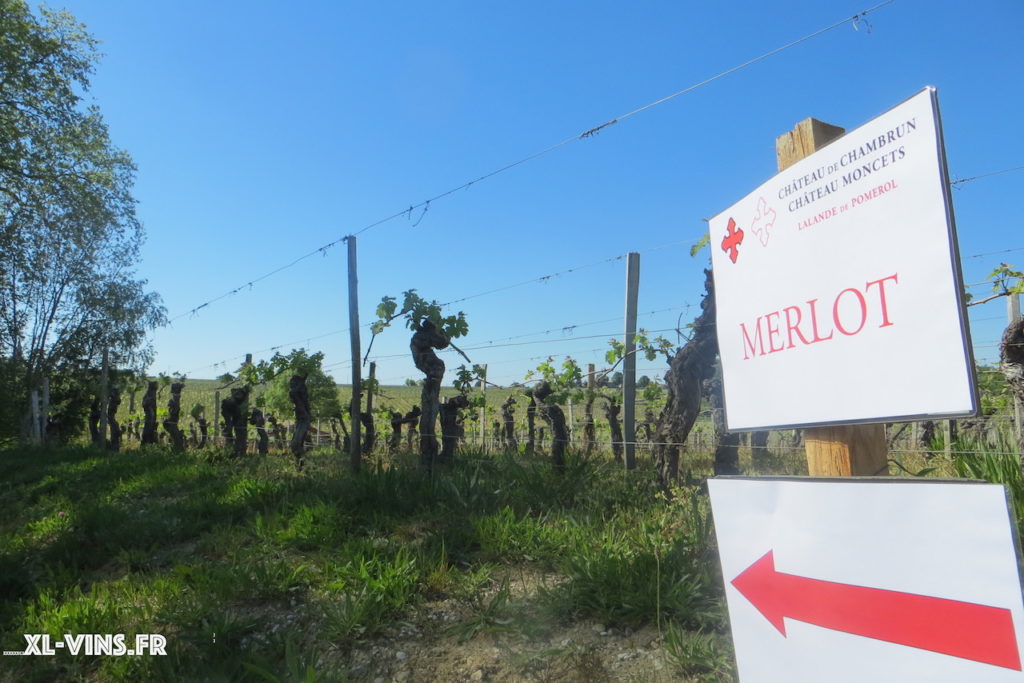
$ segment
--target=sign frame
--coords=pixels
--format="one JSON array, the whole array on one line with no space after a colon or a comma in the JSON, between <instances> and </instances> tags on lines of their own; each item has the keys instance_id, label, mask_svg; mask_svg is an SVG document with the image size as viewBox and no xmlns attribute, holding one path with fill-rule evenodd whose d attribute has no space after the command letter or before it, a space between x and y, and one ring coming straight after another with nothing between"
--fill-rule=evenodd
<instances>
[{"instance_id":1,"label":"sign frame","mask_svg":"<svg viewBox=\"0 0 1024 683\"><path fill-rule=\"evenodd\" d=\"M976 415L980 405L975 364L965 299L958 295L954 305L959 342L958 365L952 372L962 373L966 386L963 395L957 394L958 404L967 404L961 408L950 410L921 411L913 410L883 410L874 414L802 419L800 409L790 409L787 419L752 419L748 408L740 420L730 419L730 377L736 374L735 360L728 360L721 353L724 385L723 398L727 428L731 432L814 427L912 421L927 419L948 419ZM930 103L935 140L919 142L920 149L935 154L945 226L948 264L941 266L945 274L942 286L951 283L958 294L964 291L946 153L936 88L928 86L838 138L797 163L812 167L815 159L820 160L835 151L836 147L873 123L915 99L927 94ZM709 220L709 229L711 236L713 269L716 274L722 273L729 262L724 243L719 255L719 237L732 234L732 225L723 234L721 226L727 216L741 204L749 201L794 167L790 167L767 180L742 199ZM721 343L727 330L723 330L721 289L716 278L716 330ZM841 391L849 391L849 387L837 383L816 397L824 402ZM937 219L933 224L933 232L939 235L940 231ZM934 194L934 187L929 183L925 185Z\"/></svg>"}]
</instances>

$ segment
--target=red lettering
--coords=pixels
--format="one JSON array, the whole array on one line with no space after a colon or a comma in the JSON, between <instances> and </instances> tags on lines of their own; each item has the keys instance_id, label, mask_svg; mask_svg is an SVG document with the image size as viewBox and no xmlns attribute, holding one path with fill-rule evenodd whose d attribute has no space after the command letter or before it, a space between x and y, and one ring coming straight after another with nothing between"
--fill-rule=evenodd
<instances>
[{"instance_id":1,"label":"red lettering","mask_svg":"<svg viewBox=\"0 0 1024 683\"><path fill-rule=\"evenodd\" d=\"M756 356L763 356L794 348L800 345L806 346L834 339L836 329L844 336L854 336L864 331L869 315L869 305L873 305L875 300L871 295L872 287L878 287L878 305L881 310L880 328L894 325L890 315L888 297L892 290L886 286L890 283L898 284L898 272L885 277L866 282L863 290L857 287L850 287L842 290L834 297L831 313L831 328L826 314L822 323L825 327L819 327L818 310L819 298L810 299L805 302L807 317L803 305L786 306L757 317L754 325L750 327L745 323L740 323L743 349L743 360L748 360ZM809 318L807 331L803 328L805 318Z\"/></svg>"},{"instance_id":2,"label":"red lettering","mask_svg":"<svg viewBox=\"0 0 1024 683\"><path fill-rule=\"evenodd\" d=\"M785 347L781 346L776 348L774 343L775 341L775 337L779 335L780 331L778 324L780 313L776 311L768 314L765 318L766 322L767 333L769 344L769 353L773 353L784 350ZM774 315L776 322L775 328L772 325L772 318Z\"/></svg>"},{"instance_id":3,"label":"red lettering","mask_svg":"<svg viewBox=\"0 0 1024 683\"><path fill-rule=\"evenodd\" d=\"M861 331L866 323L867 315L867 307L865 298L857 288L847 288L840 292L836 298L833 307L833 321L836 328L843 334L849 336L855 335ZM839 308L842 296L848 292L852 292L857 298L860 306L861 314L861 320L859 325L854 331L850 332L840 323Z\"/></svg>"},{"instance_id":4,"label":"red lettering","mask_svg":"<svg viewBox=\"0 0 1024 683\"><path fill-rule=\"evenodd\" d=\"M814 338L811 343L815 343L832 339L834 332L829 333L828 337L821 337L818 328L816 309L816 304L818 299L807 300L810 309L812 330L814 334Z\"/></svg>"},{"instance_id":5,"label":"red lettering","mask_svg":"<svg viewBox=\"0 0 1024 683\"><path fill-rule=\"evenodd\" d=\"M758 355L764 355L764 350L762 338L762 332L761 325L762 317L758 317L756 323L756 336L752 341L743 322L740 324L742 336L743 336L744 360L749 359L748 350L749 347L749 354ZM757 351L755 348L755 340L756 341Z\"/></svg>"},{"instance_id":6,"label":"red lettering","mask_svg":"<svg viewBox=\"0 0 1024 683\"><path fill-rule=\"evenodd\" d=\"M784 309L786 320L788 339L788 346L785 348L794 348L793 334L794 331L804 345L808 345L809 343L802 333L799 328L802 316L801 308L795 306L789 306ZM796 318L795 322L792 320L791 313L795 313Z\"/></svg>"},{"instance_id":7,"label":"red lettering","mask_svg":"<svg viewBox=\"0 0 1024 683\"><path fill-rule=\"evenodd\" d=\"M884 283L889 280L893 280L898 285L898 273L894 274L878 280L867 282L865 286L865 293L869 290L871 286L878 285L879 289L879 298L882 314L882 323L879 327L885 327L894 324L889 320L885 286Z\"/></svg>"}]
</instances>

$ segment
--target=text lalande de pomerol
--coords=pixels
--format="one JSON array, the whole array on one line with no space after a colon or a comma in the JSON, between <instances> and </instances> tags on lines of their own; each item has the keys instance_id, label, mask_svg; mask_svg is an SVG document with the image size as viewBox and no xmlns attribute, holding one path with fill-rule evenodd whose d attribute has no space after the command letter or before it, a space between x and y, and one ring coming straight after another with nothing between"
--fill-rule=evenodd
<instances>
[{"instance_id":1,"label":"text lalande de pomerol","mask_svg":"<svg viewBox=\"0 0 1024 683\"><path fill-rule=\"evenodd\" d=\"M893 325L889 315L887 288L899 284L898 273L893 273L843 289L831 297L831 305L815 298L798 305L790 305L758 317L752 326L740 322L744 360L832 340L836 335L855 336L868 327L884 328ZM815 204L840 190L856 184L894 165L906 156L905 147L898 142L915 131L917 125L915 116L842 155L837 161L821 166L783 186L778 193L778 198L787 202L788 212L793 213ZM898 187L895 179L888 179L840 204L833 204L796 223L798 230L803 230L879 197Z\"/></svg>"}]
</instances>

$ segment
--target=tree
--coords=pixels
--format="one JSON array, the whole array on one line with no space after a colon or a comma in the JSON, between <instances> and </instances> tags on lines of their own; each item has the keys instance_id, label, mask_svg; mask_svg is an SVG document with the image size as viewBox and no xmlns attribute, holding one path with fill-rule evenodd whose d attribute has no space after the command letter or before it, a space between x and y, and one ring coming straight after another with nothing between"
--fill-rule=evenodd
<instances>
[{"instance_id":1,"label":"tree","mask_svg":"<svg viewBox=\"0 0 1024 683\"><path fill-rule=\"evenodd\" d=\"M17 405L24 405L28 394L45 377L52 377L66 392L55 401L56 421L72 425L77 398L89 390L90 376L106 347L115 365L143 368L152 358L145 339L146 332L166 321L158 295L144 291L145 281L133 279L132 270L144 235L131 193L135 169L129 154L113 146L99 110L81 101L98 56L94 40L70 14L40 8L37 17L22 0L0 0L0 356L12 381L1 389Z\"/></svg>"}]
</instances>

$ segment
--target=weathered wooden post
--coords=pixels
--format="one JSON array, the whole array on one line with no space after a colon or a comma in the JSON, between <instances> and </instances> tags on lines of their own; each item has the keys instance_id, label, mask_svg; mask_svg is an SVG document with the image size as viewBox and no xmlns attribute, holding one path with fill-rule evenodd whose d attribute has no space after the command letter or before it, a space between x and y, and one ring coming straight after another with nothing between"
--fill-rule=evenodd
<instances>
[{"instance_id":1,"label":"weathered wooden post","mask_svg":"<svg viewBox=\"0 0 1024 683\"><path fill-rule=\"evenodd\" d=\"M629 252L627 259L627 272L625 314L625 345L623 365L623 419L625 454L625 468L632 471L636 466L636 422L635 418L636 402L636 357L635 336L636 332L640 261L638 252Z\"/></svg>"},{"instance_id":2,"label":"weathered wooden post","mask_svg":"<svg viewBox=\"0 0 1024 683\"><path fill-rule=\"evenodd\" d=\"M886 474L888 470L887 449L883 424L868 425L840 425L805 428L804 433L805 450L807 458L809 475L818 477L875 475ZM798 123L794 129L776 139L778 170L782 171L843 135L845 129L809 118Z\"/></svg>"},{"instance_id":3,"label":"weathered wooden post","mask_svg":"<svg viewBox=\"0 0 1024 683\"><path fill-rule=\"evenodd\" d=\"M595 363L588 364L587 395L585 404L584 423L584 452L587 456L591 455L595 446L596 439L595 426L593 416L593 404L596 397L596 388Z\"/></svg>"},{"instance_id":4,"label":"weathered wooden post","mask_svg":"<svg viewBox=\"0 0 1024 683\"><path fill-rule=\"evenodd\" d=\"M484 399L484 405L479 408L479 423L480 445L482 450L486 451L486 404L487 364L482 364L482 376L480 380L481 395Z\"/></svg>"},{"instance_id":5,"label":"weathered wooden post","mask_svg":"<svg viewBox=\"0 0 1024 683\"><path fill-rule=\"evenodd\" d=\"M358 472L361 467L362 446L361 441L361 357L358 303L358 290L356 237L351 235L345 238L348 248L348 280L350 339L352 362L352 393L350 405L350 423L352 427L350 435L350 465L353 472Z\"/></svg>"}]
</instances>

